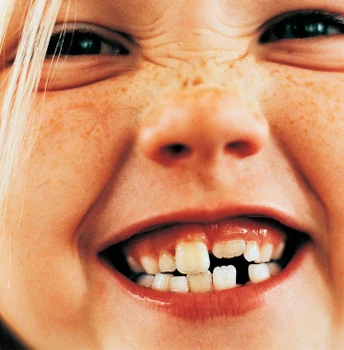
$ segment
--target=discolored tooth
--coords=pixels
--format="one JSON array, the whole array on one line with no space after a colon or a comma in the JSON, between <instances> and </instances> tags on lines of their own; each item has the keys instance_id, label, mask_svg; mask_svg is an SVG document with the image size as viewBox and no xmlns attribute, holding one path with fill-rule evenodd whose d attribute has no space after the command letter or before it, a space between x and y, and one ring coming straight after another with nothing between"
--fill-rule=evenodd
<instances>
[{"instance_id":1,"label":"discolored tooth","mask_svg":"<svg viewBox=\"0 0 344 350\"><path fill-rule=\"evenodd\" d=\"M170 280L170 291L173 292L178 292L185 293L189 291L189 288L187 278L184 276L175 276L177 277L172 277Z\"/></svg>"},{"instance_id":2,"label":"discolored tooth","mask_svg":"<svg viewBox=\"0 0 344 350\"><path fill-rule=\"evenodd\" d=\"M256 241L251 241L247 242L245 250L243 254L245 258L248 262L255 261L259 261L260 257L260 252L258 244Z\"/></svg>"},{"instance_id":3,"label":"discolored tooth","mask_svg":"<svg viewBox=\"0 0 344 350\"><path fill-rule=\"evenodd\" d=\"M154 276L152 275L142 274L137 281L138 284L145 287L151 288L152 287L153 279L154 281Z\"/></svg>"},{"instance_id":4,"label":"discolored tooth","mask_svg":"<svg viewBox=\"0 0 344 350\"><path fill-rule=\"evenodd\" d=\"M200 242L179 242L176 247L176 267L179 272L185 274L195 274L207 271L210 266L210 260L207 247L204 243Z\"/></svg>"},{"instance_id":5,"label":"discolored tooth","mask_svg":"<svg viewBox=\"0 0 344 350\"><path fill-rule=\"evenodd\" d=\"M272 260L277 260L281 258L283 254L285 247L285 243L283 242L281 242L278 246L274 248L272 256Z\"/></svg>"},{"instance_id":6,"label":"discolored tooth","mask_svg":"<svg viewBox=\"0 0 344 350\"><path fill-rule=\"evenodd\" d=\"M187 274L187 278L190 292L202 292L202 293L211 291L212 289L212 275L209 271L201 273L188 275Z\"/></svg>"},{"instance_id":7,"label":"discolored tooth","mask_svg":"<svg viewBox=\"0 0 344 350\"><path fill-rule=\"evenodd\" d=\"M143 267L144 271L148 274L156 274L161 271L159 269L158 261L152 257L148 256L146 256L141 258L141 264Z\"/></svg>"},{"instance_id":8,"label":"discolored tooth","mask_svg":"<svg viewBox=\"0 0 344 350\"><path fill-rule=\"evenodd\" d=\"M164 252L160 255L159 260L159 268L161 272L171 272L175 271L176 267L174 256L168 252Z\"/></svg>"},{"instance_id":9,"label":"discolored tooth","mask_svg":"<svg viewBox=\"0 0 344 350\"><path fill-rule=\"evenodd\" d=\"M269 269L269 271L271 276L275 276L279 274L282 270L282 269L278 264L274 262L271 262L267 264Z\"/></svg>"},{"instance_id":10,"label":"discolored tooth","mask_svg":"<svg viewBox=\"0 0 344 350\"><path fill-rule=\"evenodd\" d=\"M135 260L132 256L128 256L127 258L127 262L129 266L132 271L138 273L145 272L143 268L139 262Z\"/></svg>"},{"instance_id":11,"label":"discolored tooth","mask_svg":"<svg viewBox=\"0 0 344 350\"><path fill-rule=\"evenodd\" d=\"M268 266L266 263L262 263L260 264L253 264L249 265L248 270L249 277L251 281L251 282L256 283L261 282L271 277L270 274Z\"/></svg>"},{"instance_id":12,"label":"discolored tooth","mask_svg":"<svg viewBox=\"0 0 344 350\"><path fill-rule=\"evenodd\" d=\"M234 241L229 241L217 242L214 244L213 251L213 255L219 259L224 258L231 258L239 256L245 251L246 244L244 240L232 240Z\"/></svg>"},{"instance_id":13,"label":"discolored tooth","mask_svg":"<svg viewBox=\"0 0 344 350\"><path fill-rule=\"evenodd\" d=\"M213 281L214 289L217 290L223 290L232 288L236 286L236 277L237 273L236 269L233 265L229 265L229 266L216 267L213 272Z\"/></svg>"},{"instance_id":14,"label":"discolored tooth","mask_svg":"<svg viewBox=\"0 0 344 350\"><path fill-rule=\"evenodd\" d=\"M157 273L154 278L152 285L152 288L156 290L163 291L170 291L170 281L173 276L172 274L165 274Z\"/></svg>"},{"instance_id":15,"label":"discolored tooth","mask_svg":"<svg viewBox=\"0 0 344 350\"><path fill-rule=\"evenodd\" d=\"M260 249L260 257L259 261L256 261L254 262L261 263L269 262L271 259L273 251L273 245L270 243L266 243L268 244L264 244Z\"/></svg>"}]
</instances>

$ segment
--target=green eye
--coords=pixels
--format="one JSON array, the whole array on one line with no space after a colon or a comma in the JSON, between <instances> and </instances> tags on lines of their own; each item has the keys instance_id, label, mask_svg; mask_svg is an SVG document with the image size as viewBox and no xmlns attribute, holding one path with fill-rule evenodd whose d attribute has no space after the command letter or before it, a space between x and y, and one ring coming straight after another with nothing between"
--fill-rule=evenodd
<instances>
[{"instance_id":1,"label":"green eye","mask_svg":"<svg viewBox=\"0 0 344 350\"><path fill-rule=\"evenodd\" d=\"M99 55L129 55L130 53L126 47L117 41L111 42L94 33L81 31L82 30L77 30L73 31L70 31L54 34L52 36L49 43L46 56L51 57L56 55L67 56Z\"/></svg>"},{"instance_id":2,"label":"green eye","mask_svg":"<svg viewBox=\"0 0 344 350\"><path fill-rule=\"evenodd\" d=\"M340 34L344 32L344 19L336 15L317 11L300 12L288 15L289 16L270 26L262 35L259 40L261 44L270 43L285 39L300 39Z\"/></svg>"}]
</instances>

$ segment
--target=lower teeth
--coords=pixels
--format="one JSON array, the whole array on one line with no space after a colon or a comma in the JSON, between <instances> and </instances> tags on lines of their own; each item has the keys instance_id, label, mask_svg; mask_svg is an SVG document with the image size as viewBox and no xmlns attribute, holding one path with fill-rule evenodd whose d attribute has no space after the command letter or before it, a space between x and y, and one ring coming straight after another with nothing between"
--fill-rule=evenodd
<instances>
[{"instance_id":1,"label":"lower teeth","mask_svg":"<svg viewBox=\"0 0 344 350\"><path fill-rule=\"evenodd\" d=\"M154 275L144 274L139 275L136 281L139 285L161 291L170 292L183 293L192 292L201 293L213 291L227 290L245 284L237 284L237 269L232 265L215 267L212 274L210 271L202 273L192 274L179 276L175 276L170 273L158 273ZM282 269L277 262L269 262L271 263L252 264L248 265L248 283L258 283L268 279L280 273Z\"/></svg>"}]
</instances>

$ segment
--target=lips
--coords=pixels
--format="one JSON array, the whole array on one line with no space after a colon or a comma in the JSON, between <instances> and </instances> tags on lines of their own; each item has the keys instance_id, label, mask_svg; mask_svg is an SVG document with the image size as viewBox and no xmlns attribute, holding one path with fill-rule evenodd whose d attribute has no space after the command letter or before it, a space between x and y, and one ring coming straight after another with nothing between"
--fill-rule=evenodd
<instances>
[{"instance_id":1,"label":"lips","mask_svg":"<svg viewBox=\"0 0 344 350\"><path fill-rule=\"evenodd\" d=\"M256 301L264 299L263 295L274 286L292 275L292 271L302 260L302 252L306 252L305 247L310 240L309 236L293 227L283 224L277 219L262 214L240 215L208 222L194 222L188 220L153 224L124 240L108 246L99 253L100 260L121 286L134 296L159 305L167 310L171 310L171 301L178 316L181 312L185 317L192 317L197 309L197 315L205 315L218 314L220 309L227 314L238 314L246 312L258 305ZM210 300L216 300L216 308L209 309ZM184 312L186 305L191 305L190 314ZM240 307L232 302L241 299ZM219 309L218 300L224 303Z\"/></svg>"}]
</instances>

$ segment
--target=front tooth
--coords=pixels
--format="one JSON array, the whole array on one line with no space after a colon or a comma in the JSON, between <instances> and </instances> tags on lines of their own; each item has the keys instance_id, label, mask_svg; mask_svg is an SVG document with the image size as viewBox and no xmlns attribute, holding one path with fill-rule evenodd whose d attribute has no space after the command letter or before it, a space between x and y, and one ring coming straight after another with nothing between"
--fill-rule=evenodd
<instances>
[{"instance_id":1,"label":"front tooth","mask_svg":"<svg viewBox=\"0 0 344 350\"><path fill-rule=\"evenodd\" d=\"M209 271L201 273L188 275L187 278L190 292L202 292L202 293L211 291L212 289L212 276L210 272L211 271Z\"/></svg>"},{"instance_id":2,"label":"front tooth","mask_svg":"<svg viewBox=\"0 0 344 350\"><path fill-rule=\"evenodd\" d=\"M154 276L152 275L142 274L137 281L138 284L145 287L151 288L152 287L153 279L154 281Z\"/></svg>"},{"instance_id":3,"label":"front tooth","mask_svg":"<svg viewBox=\"0 0 344 350\"><path fill-rule=\"evenodd\" d=\"M148 256L144 256L146 257L142 257L140 262L143 267L143 268L147 274L156 274L161 271L159 269L158 261L152 257Z\"/></svg>"},{"instance_id":4,"label":"front tooth","mask_svg":"<svg viewBox=\"0 0 344 350\"><path fill-rule=\"evenodd\" d=\"M254 261L259 261L260 257L260 252L258 244L256 241L248 241L245 249L244 254L245 259L249 262Z\"/></svg>"},{"instance_id":5,"label":"front tooth","mask_svg":"<svg viewBox=\"0 0 344 350\"><path fill-rule=\"evenodd\" d=\"M216 267L213 272L213 281L214 289L217 290L223 290L232 288L236 286L236 276L237 272L235 267L231 265L228 266Z\"/></svg>"},{"instance_id":6,"label":"front tooth","mask_svg":"<svg viewBox=\"0 0 344 350\"><path fill-rule=\"evenodd\" d=\"M172 277L170 280L170 291L173 292L180 292L185 293L189 291L189 288L187 278L184 276L175 276L177 277Z\"/></svg>"},{"instance_id":7,"label":"front tooth","mask_svg":"<svg viewBox=\"0 0 344 350\"><path fill-rule=\"evenodd\" d=\"M283 254L285 248L285 244L286 243L282 242L274 249L272 256L273 261L274 260L277 260L281 258Z\"/></svg>"},{"instance_id":8,"label":"front tooth","mask_svg":"<svg viewBox=\"0 0 344 350\"><path fill-rule=\"evenodd\" d=\"M163 291L170 291L170 281L173 276L172 274L165 274L157 273L154 278L152 285L152 288L156 290Z\"/></svg>"},{"instance_id":9,"label":"front tooth","mask_svg":"<svg viewBox=\"0 0 344 350\"><path fill-rule=\"evenodd\" d=\"M161 272L171 272L175 271L176 267L175 260L173 256L173 255L168 252L164 252L160 255L159 260L159 268Z\"/></svg>"},{"instance_id":10,"label":"front tooth","mask_svg":"<svg viewBox=\"0 0 344 350\"><path fill-rule=\"evenodd\" d=\"M179 242L176 247L176 267L179 272L185 274L195 274L205 272L209 269L210 265L210 260L207 247L203 242Z\"/></svg>"},{"instance_id":11,"label":"front tooth","mask_svg":"<svg viewBox=\"0 0 344 350\"><path fill-rule=\"evenodd\" d=\"M232 241L217 242L214 244L213 251L213 255L219 259L224 258L231 258L236 257L242 255L245 250L246 245L244 240L234 240Z\"/></svg>"},{"instance_id":12,"label":"front tooth","mask_svg":"<svg viewBox=\"0 0 344 350\"><path fill-rule=\"evenodd\" d=\"M132 256L128 256L127 259L128 264L130 268L133 272L139 273L144 272L144 270L140 263L135 260Z\"/></svg>"},{"instance_id":13,"label":"front tooth","mask_svg":"<svg viewBox=\"0 0 344 350\"><path fill-rule=\"evenodd\" d=\"M262 263L268 262L271 260L273 251L273 245L270 243L266 243L268 244L264 244L260 250L260 257L259 261L255 261L255 262Z\"/></svg>"},{"instance_id":14,"label":"front tooth","mask_svg":"<svg viewBox=\"0 0 344 350\"><path fill-rule=\"evenodd\" d=\"M251 281L251 282L256 283L261 282L271 277L268 266L266 263L263 263L259 264L253 264L249 265L248 270L249 277Z\"/></svg>"}]
</instances>

